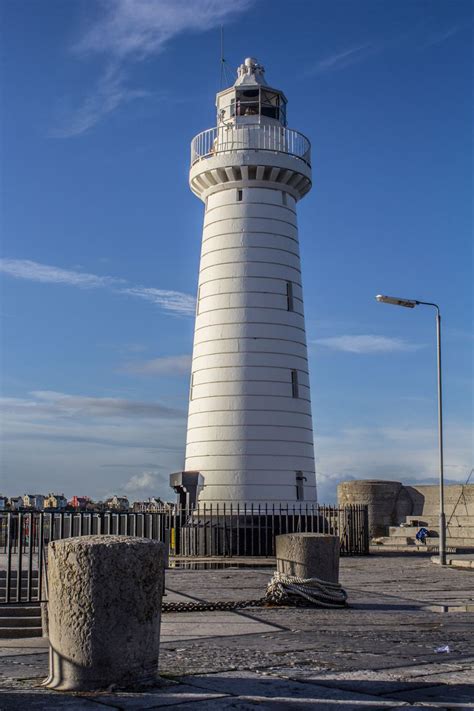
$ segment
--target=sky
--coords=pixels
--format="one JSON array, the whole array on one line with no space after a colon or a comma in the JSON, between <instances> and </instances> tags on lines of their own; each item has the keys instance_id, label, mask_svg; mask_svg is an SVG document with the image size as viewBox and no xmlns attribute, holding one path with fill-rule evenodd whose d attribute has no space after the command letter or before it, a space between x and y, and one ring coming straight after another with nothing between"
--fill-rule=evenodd
<instances>
[{"instance_id":1,"label":"sky","mask_svg":"<svg viewBox=\"0 0 474 711\"><path fill-rule=\"evenodd\" d=\"M437 482L435 315L430 307L403 309L377 303L374 295L383 293L440 303L442 316L446 479L463 483L473 465L472 114L472 2L464 0L291 0L47 0L2 0L2 78L1 172L2 440L0 491L7 495L53 491L102 498L115 493L141 500L155 495L172 501L168 474L183 468L188 393L203 206L187 187L191 137L215 124L215 93L221 88L220 27L224 26L225 85L233 83L237 65L250 55L265 65L267 81L287 94L289 126L311 138L313 155L313 189L298 206L319 496L321 503L334 501L337 481L379 477L410 483Z\"/></svg>"}]
</instances>

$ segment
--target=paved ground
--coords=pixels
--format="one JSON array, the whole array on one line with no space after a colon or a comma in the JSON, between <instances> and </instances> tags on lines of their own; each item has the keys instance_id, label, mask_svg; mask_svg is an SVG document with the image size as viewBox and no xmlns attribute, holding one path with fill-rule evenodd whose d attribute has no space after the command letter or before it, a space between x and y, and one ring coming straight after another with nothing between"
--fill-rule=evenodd
<instances>
[{"instance_id":1,"label":"paved ground","mask_svg":"<svg viewBox=\"0 0 474 711\"><path fill-rule=\"evenodd\" d=\"M344 610L284 609L252 609L247 611L168 614L163 617L160 669L162 681L156 688L128 693L119 691L79 696L42 690L37 687L47 670L47 642L42 640L0 640L0 709L146 709L157 708L190 709L305 709L353 711L363 709L474 709L474 613L464 611L474 604L474 572L432 565L429 557L388 554L341 560L341 581L348 591L351 608ZM214 570L169 570L167 599L230 600L261 596L272 571L259 568ZM450 653L435 653L435 649L449 644Z\"/></svg>"}]
</instances>

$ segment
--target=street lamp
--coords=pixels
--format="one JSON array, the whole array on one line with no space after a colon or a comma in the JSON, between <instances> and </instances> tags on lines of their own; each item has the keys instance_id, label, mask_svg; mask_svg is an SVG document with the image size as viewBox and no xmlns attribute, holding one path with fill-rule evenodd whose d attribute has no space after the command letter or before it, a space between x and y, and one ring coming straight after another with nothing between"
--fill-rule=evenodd
<instances>
[{"instance_id":1,"label":"street lamp","mask_svg":"<svg viewBox=\"0 0 474 711\"><path fill-rule=\"evenodd\" d=\"M375 297L378 302L411 308L420 305L433 306L436 310L437 353L438 398L438 428L439 450L439 525L440 529L439 546L439 560L441 565L446 565L446 521L444 507L444 476L443 453L443 427L442 404L442 387L441 364L441 319L439 306L434 303L407 299L383 295L378 295Z\"/></svg>"}]
</instances>

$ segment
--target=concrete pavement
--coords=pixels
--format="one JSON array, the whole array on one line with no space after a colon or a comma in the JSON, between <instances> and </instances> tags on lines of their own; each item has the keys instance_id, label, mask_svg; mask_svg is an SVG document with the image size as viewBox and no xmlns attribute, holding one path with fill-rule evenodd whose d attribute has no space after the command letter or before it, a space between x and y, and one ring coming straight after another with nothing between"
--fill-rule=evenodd
<instances>
[{"instance_id":1,"label":"concrete pavement","mask_svg":"<svg viewBox=\"0 0 474 711\"><path fill-rule=\"evenodd\" d=\"M276 608L254 608L233 612L196 612L163 615L160 666L161 682L153 689L127 691L112 689L105 693L76 695L47 691L37 687L48 667L47 640L1 640L0 657L0 709L145 709L169 707L179 709L307 709L351 711L357 709L474 709L474 612L440 612L444 609L467 609L474 604L474 578L471 571L433 566L429 558L386 554L361 558L341 559L341 581L349 593L350 608L343 610ZM272 572L265 568L234 570L170 570L167 577L168 599L220 600L248 599L261 596ZM448 644L450 653L434 651Z\"/></svg>"}]
</instances>

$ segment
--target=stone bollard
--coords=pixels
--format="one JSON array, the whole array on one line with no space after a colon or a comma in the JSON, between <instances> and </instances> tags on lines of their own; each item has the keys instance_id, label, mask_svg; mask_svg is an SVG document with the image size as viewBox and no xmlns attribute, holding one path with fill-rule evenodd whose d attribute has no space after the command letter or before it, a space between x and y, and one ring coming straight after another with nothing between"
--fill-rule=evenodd
<instances>
[{"instance_id":1,"label":"stone bollard","mask_svg":"<svg viewBox=\"0 0 474 711\"><path fill-rule=\"evenodd\" d=\"M123 686L140 685L153 682L157 678L160 632L161 604L164 570L164 545L156 541L137 537L100 535L78 537L55 541L49 544L48 562L50 666L50 675L42 684L51 688L66 691L84 691L106 689L112 685Z\"/></svg>"},{"instance_id":2,"label":"stone bollard","mask_svg":"<svg viewBox=\"0 0 474 711\"><path fill-rule=\"evenodd\" d=\"M340 545L338 536L312 533L294 533L275 536L276 554L278 572L284 573L303 578L311 578L315 577L325 581L335 583L339 583L339 553Z\"/></svg>"}]
</instances>

